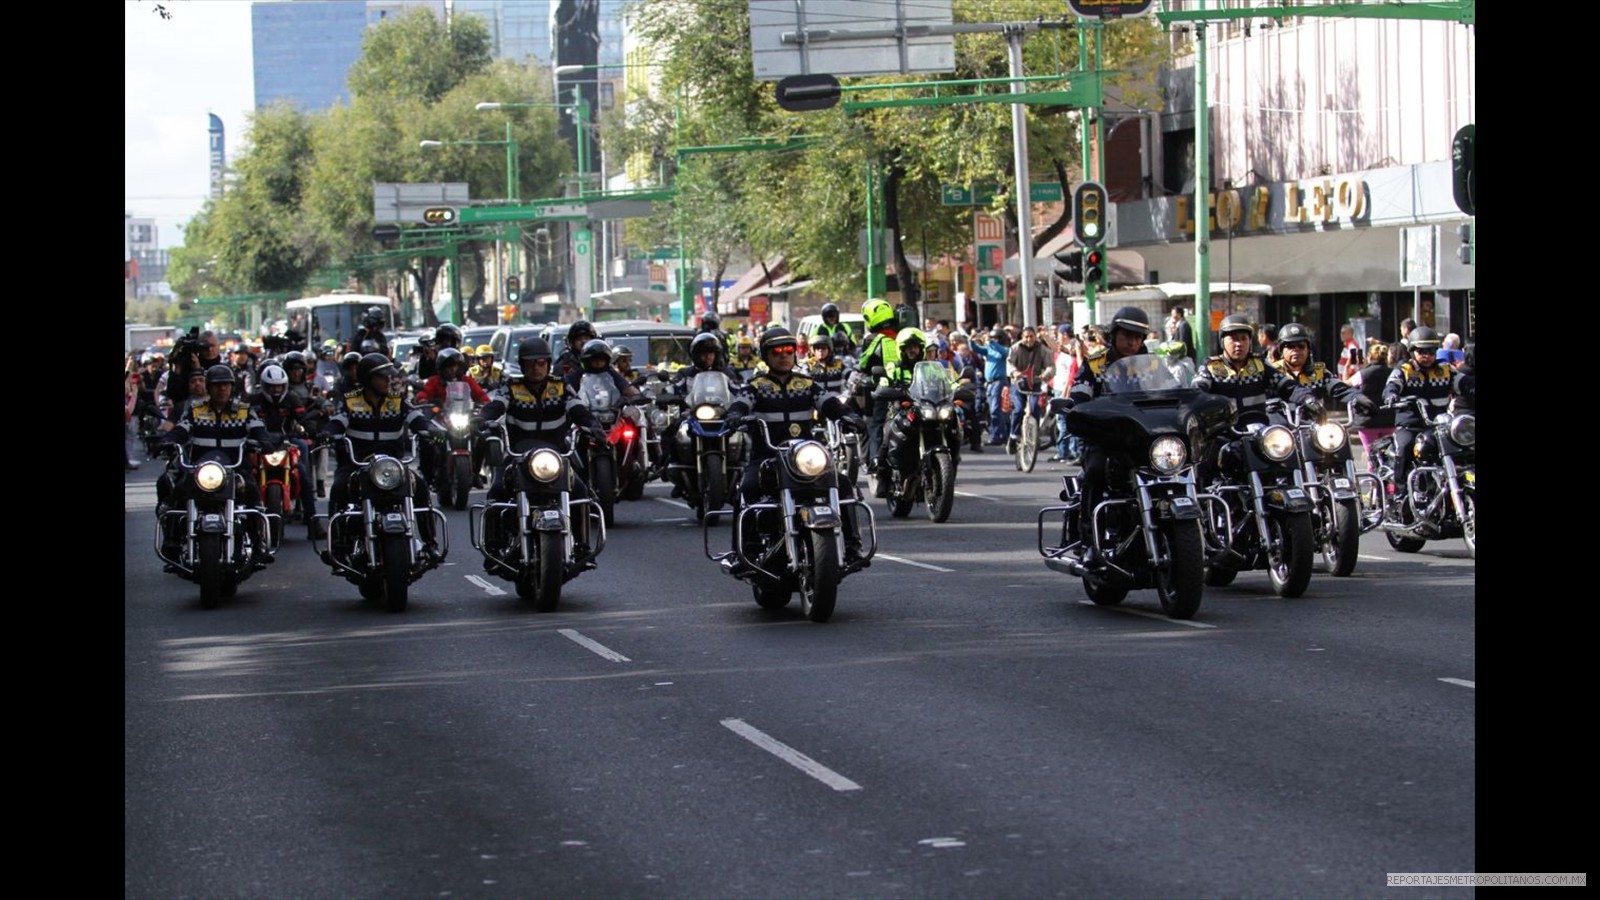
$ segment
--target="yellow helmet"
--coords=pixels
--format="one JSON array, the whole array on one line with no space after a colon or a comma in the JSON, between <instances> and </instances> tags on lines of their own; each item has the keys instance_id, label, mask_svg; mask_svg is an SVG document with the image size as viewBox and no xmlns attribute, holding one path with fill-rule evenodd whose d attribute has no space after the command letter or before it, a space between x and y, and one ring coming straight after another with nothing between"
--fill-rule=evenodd
<instances>
[{"instance_id":1,"label":"yellow helmet","mask_svg":"<svg viewBox=\"0 0 1600 900\"><path fill-rule=\"evenodd\" d=\"M492 346L488 344L478 345L475 352L479 357L488 356L493 358L494 354Z\"/></svg>"},{"instance_id":2,"label":"yellow helmet","mask_svg":"<svg viewBox=\"0 0 1600 900\"><path fill-rule=\"evenodd\" d=\"M869 329L874 329L893 324L896 318L893 308L884 300L877 298L868 300L861 308L865 326Z\"/></svg>"}]
</instances>

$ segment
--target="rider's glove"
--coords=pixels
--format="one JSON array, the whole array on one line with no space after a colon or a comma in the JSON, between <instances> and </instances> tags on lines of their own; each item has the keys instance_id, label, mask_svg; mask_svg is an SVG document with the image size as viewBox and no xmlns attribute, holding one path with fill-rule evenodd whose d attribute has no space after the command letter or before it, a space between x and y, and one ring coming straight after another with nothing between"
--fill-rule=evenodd
<instances>
[{"instance_id":1,"label":"rider's glove","mask_svg":"<svg viewBox=\"0 0 1600 900\"><path fill-rule=\"evenodd\" d=\"M726 414L724 421L729 429L735 429L739 428L743 421L743 415L738 412L730 412Z\"/></svg>"},{"instance_id":2,"label":"rider's glove","mask_svg":"<svg viewBox=\"0 0 1600 900\"><path fill-rule=\"evenodd\" d=\"M1309 417L1316 419L1323 419L1326 410L1320 400L1314 399L1310 399L1303 402L1302 409Z\"/></svg>"},{"instance_id":3,"label":"rider's glove","mask_svg":"<svg viewBox=\"0 0 1600 900\"><path fill-rule=\"evenodd\" d=\"M867 429L867 424L865 419L859 412L851 411L845 414L842 418L842 423L850 429L859 432L865 432Z\"/></svg>"},{"instance_id":4,"label":"rider's glove","mask_svg":"<svg viewBox=\"0 0 1600 900\"><path fill-rule=\"evenodd\" d=\"M1372 415L1376 410L1376 404L1369 398L1363 395L1358 397L1354 401L1354 406L1357 412L1363 415Z\"/></svg>"}]
</instances>

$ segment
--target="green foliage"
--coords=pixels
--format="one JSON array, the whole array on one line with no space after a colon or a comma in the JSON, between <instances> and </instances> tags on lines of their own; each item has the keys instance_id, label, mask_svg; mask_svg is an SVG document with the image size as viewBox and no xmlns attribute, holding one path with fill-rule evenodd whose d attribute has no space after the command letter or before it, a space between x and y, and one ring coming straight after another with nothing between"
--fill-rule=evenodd
<instances>
[{"instance_id":1,"label":"green foliage","mask_svg":"<svg viewBox=\"0 0 1600 900\"><path fill-rule=\"evenodd\" d=\"M479 17L470 15L456 17L449 28L425 6L414 6L368 30L363 43L363 54L349 70L348 85L354 98L379 96L414 100L426 105L434 104L470 76L486 69L493 59L488 29Z\"/></svg>"}]
</instances>

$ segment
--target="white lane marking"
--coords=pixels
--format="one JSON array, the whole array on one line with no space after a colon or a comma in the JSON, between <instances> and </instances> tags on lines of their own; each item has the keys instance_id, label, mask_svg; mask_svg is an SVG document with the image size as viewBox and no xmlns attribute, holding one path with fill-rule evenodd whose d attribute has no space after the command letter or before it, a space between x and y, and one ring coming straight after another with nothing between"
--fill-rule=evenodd
<instances>
[{"instance_id":1,"label":"white lane marking","mask_svg":"<svg viewBox=\"0 0 1600 900\"><path fill-rule=\"evenodd\" d=\"M1358 559L1363 559L1375 561L1393 561L1393 559L1388 557L1362 554L1358 554Z\"/></svg>"},{"instance_id":2,"label":"white lane marking","mask_svg":"<svg viewBox=\"0 0 1600 900\"><path fill-rule=\"evenodd\" d=\"M673 522L678 523L690 521L687 517L671 517L667 518L655 518L651 520L654 523Z\"/></svg>"},{"instance_id":3,"label":"white lane marking","mask_svg":"<svg viewBox=\"0 0 1600 900\"><path fill-rule=\"evenodd\" d=\"M1475 689L1475 681L1446 677L1436 679L1442 682L1457 685L1471 689Z\"/></svg>"},{"instance_id":4,"label":"white lane marking","mask_svg":"<svg viewBox=\"0 0 1600 900\"><path fill-rule=\"evenodd\" d=\"M1213 629L1217 627L1211 624L1186 620L1172 619L1166 615L1143 610L1117 606L1102 607L1116 612L1144 617L1170 624L1181 625L1194 628ZM1080 605L1089 606L1097 606L1091 600L1079 600Z\"/></svg>"},{"instance_id":5,"label":"white lane marking","mask_svg":"<svg viewBox=\"0 0 1600 900\"><path fill-rule=\"evenodd\" d=\"M663 497L654 497L655 500L685 509L691 509L691 507L685 502L675 499Z\"/></svg>"},{"instance_id":6,"label":"white lane marking","mask_svg":"<svg viewBox=\"0 0 1600 900\"><path fill-rule=\"evenodd\" d=\"M971 493L959 490L955 490L955 495L960 496L983 500L991 502L1005 502L1003 499L997 498L979 494Z\"/></svg>"},{"instance_id":7,"label":"white lane marking","mask_svg":"<svg viewBox=\"0 0 1600 900\"><path fill-rule=\"evenodd\" d=\"M506 592L502 589L488 582L479 576L475 575L464 576L470 582L482 589L490 595L504 595Z\"/></svg>"},{"instance_id":8,"label":"white lane marking","mask_svg":"<svg viewBox=\"0 0 1600 900\"><path fill-rule=\"evenodd\" d=\"M922 568L938 572L950 573L956 571L954 570L885 554L881 553L875 554L875 558L899 563Z\"/></svg>"},{"instance_id":9,"label":"white lane marking","mask_svg":"<svg viewBox=\"0 0 1600 900\"><path fill-rule=\"evenodd\" d=\"M600 656L615 662L630 662L630 659L581 634L574 629L559 629L558 633L588 649Z\"/></svg>"},{"instance_id":10,"label":"white lane marking","mask_svg":"<svg viewBox=\"0 0 1600 900\"><path fill-rule=\"evenodd\" d=\"M769 736L738 718L721 719L721 725L837 791L861 790L860 785L824 766L809 757Z\"/></svg>"},{"instance_id":11,"label":"white lane marking","mask_svg":"<svg viewBox=\"0 0 1600 900\"><path fill-rule=\"evenodd\" d=\"M926 845L935 848L944 848L961 847L966 846L965 842L953 837L937 837L924 839L917 841L921 845Z\"/></svg>"}]
</instances>

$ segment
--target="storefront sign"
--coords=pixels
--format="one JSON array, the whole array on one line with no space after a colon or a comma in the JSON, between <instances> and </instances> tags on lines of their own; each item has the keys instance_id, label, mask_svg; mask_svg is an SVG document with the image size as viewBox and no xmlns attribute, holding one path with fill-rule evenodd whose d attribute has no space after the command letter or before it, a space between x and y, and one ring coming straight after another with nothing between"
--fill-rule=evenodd
<instances>
[{"instance_id":1,"label":"storefront sign","mask_svg":"<svg viewBox=\"0 0 1600 900\"><path fill-rule=\"evenodd\" d=\"M1356 178L1328 178L1257 187L1244 191L1232 189L1209 194L1208 226L1212 233L1228 232L1247 233L1300 224L1363 224L1369 216L1369 188L1364 180ZM1190 195L1173 197L1177 230L1184 235L1193 236L1196 229ZM1283 198L1275 203L1275 195Z\"/></svg>"}]
</instances>

